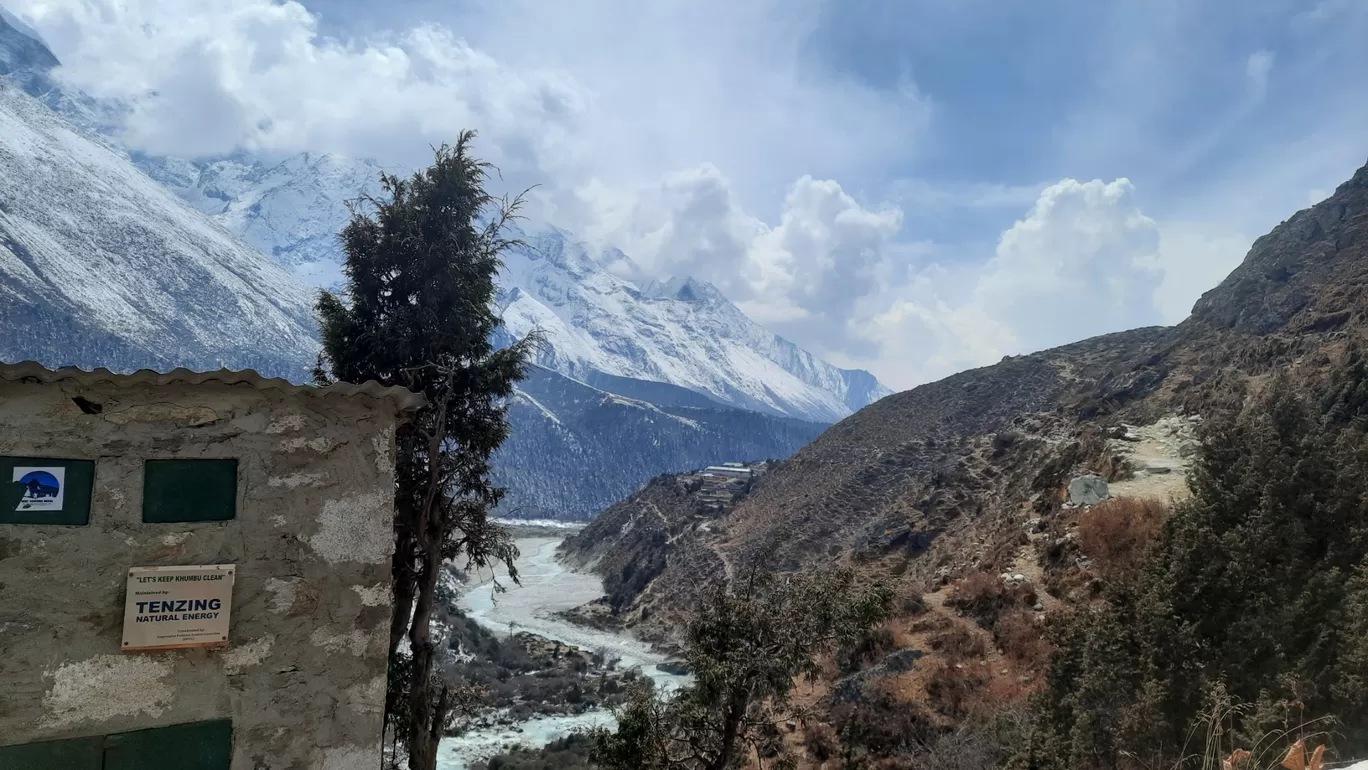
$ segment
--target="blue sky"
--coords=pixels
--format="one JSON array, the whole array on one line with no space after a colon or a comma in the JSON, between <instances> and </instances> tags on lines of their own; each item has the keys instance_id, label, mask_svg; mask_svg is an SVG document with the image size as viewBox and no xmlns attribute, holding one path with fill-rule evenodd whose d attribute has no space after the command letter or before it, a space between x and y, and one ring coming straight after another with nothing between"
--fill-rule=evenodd
<instances>
[{"instance_id":1,"label":"blue sky","mask_svg":"<svg viewBox=\"0 0 1368 770\"><path fill-rule=\"evenodd\" d=\"M371 156L390 164L417 165L431 145L468 126L482 130L481 151L501 166L510 189L535 184L533 215L628 252L652 275L691 274L712 281L755 318L836 363L866 367L894 386L906 387L970 366L1104 332L1182 320L1194 300L1233 268L1254 238L1347 179L1368 154L1368 0L1125 0L1109 3L1006 0L796 0L401 2L226 0L4 0L48 39L73 81L89 91L139 99L128 137L150 151L195 156L244 148L271 155L307 150Z\"/></svg>"}]
</instances>

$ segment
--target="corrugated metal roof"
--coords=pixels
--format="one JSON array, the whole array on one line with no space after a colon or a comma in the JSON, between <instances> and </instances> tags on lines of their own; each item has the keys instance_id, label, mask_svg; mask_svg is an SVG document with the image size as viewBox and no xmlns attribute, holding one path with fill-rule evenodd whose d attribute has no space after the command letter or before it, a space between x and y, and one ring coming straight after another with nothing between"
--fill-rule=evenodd
<instances>
[{"instance_id":1,"label":"corrugated metal roof","mask_svg":"<svg viewBox=\"0 0 1368 770\"><path fill-rule=\"evenodd\" d=\"M129 374L119 374L104 368L87 371L72 366L52 370L32 360L13 364L0 363L0 380L50 383L71 379L86 386L107 381L117 386L188 384L195 385L211 382L229 385L245 384L263 391L274 390L286 395L303 395L315 397L347 397L364 396L391 401L400 412L415 411L426 404L425 396L397 386L384 386L372 380L363 384L339 383L323 387L295 384L281 378L267 378L252 370L232 371L196 372L181 367L165 373L145 369Z\"/></svg>"}]
</instances>

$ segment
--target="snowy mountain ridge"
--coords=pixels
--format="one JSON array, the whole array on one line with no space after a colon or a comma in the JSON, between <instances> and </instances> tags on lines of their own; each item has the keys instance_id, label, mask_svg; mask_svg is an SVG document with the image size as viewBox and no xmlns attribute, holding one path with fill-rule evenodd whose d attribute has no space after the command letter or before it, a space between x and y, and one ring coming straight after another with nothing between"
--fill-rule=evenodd
<instances>
[{"instance_id":1,"label":"snowy mountain ridge","mask_svg":"<svg viewBox=\"0 0 1368 770\"><path fill-rule=\"evenodd\" d=\"M120 368L170 368L177 366L255 368L264 374L302 380L317 349L311 290L269 259L190 208L174 194L141 173L117 153L73 128L38 100L0 78L0 285L0 325L9 331L0 342L0 360L35 359L52 366L116 363Z\"/></svg>"},{"instance_id":2,"label":"snowy mountain ridge","mask_svg":"<svg viewBox=\"0 0 1368 770\"><path fill-rule=\"evenodd\" d=\"M537 363L582 381L591 381L595 374L670 383L704 394L723 404L821 422L834 422L887 393L868 373L836 368L753 322L709 283L683 277L637 285L608 271L604 262L629 259L616 251L599 256L561 230L549 229L521 234L527 245L506 255L500 306L505 326L517 336L539 328L551 343Z\"/></svg>"},{"instance_id":3,"label":"snowy mountain ridge","mask_svg":"<svg viewBox=\"0 0 1368 770\"><path fill-rule=\"evenodd\" d=\"M891 392L865 371L838 369L756 324L710 284L687 277L636 284L618 275L638 272L628 256L613 248L595 254L570 234L554 227L528 227L513 234L527 244L508 253L500 280L499 303L508 332L518 336L539 328L549 343L536 363L588 383L598 374L668 383L685 387L727 405L822 422L834 422ZM330 288L340 283L342 255L337 235L348 220L346 201L380 193L378 177L384 169L372 160L305 153L272 164L243 155L200 161L132 155L143 171L311 284Z\"/></svg>"},{"instance_id":4,"label":"snowy mountain ridge","mask_svg":"<svg viewBox=\"0 0 1368 770\"><path fill-rule=\"evenodd\" d=\"M641 487L645 481L662 473L682 472L730 460L754 460L787 457L823 432L825 425L708 403L662 405L595 388L534 364L510 404L509 419L514 428L495 456L493 479L509 490L500 507L506 517L587 519Z\"/></svg>"},{"instance_id":5,"label":"snowy mountain ridge","mask_svg":"<svg viewBox=\"0 0 1368 770\"><path fill-rule=\"evenodd\" d=\"M527 244L508 253L500 280L499 303L508 332L519 336L538 328L549 343L536 363L588 383L598 374L668 383L691 389L723 404L820 422L834 422L891 392L865 371L838 369L753 322L712 285L686 277L635 284L618 274L637 271L628 256L613 248L596 254L567 232L551 227L530 227L513 233ZM380 193L378 178L383 168L374 161L304 153L273 164L241 155L195 162L172 158L152 158L134 155L133 160L149 175L311 284L330 288L340 282L342 255L337 235L348 220L346 201Z\"/></svg>"}]
</instances>

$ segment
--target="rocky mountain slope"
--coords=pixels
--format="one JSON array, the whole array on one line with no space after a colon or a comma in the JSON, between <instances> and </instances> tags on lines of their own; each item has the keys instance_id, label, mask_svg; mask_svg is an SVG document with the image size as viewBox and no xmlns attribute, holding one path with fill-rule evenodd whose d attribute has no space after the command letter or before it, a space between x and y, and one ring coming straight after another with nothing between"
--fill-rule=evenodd
<instances>
[{"instance_id":1,"label":"rocky mountain slope","mask_svg":"<svg viewBox=\"0 0 1368 770\"><path fill-rule=\"evenodd\" d=\"M673 473L731 460L744 461L786 457L821 433L824 425L716 405L666 405L637 400L594 388L545 368L532 367L528 378L520 383L510 411L513 432L496 457L495 481L510 488L502 507L504 516L519 518L543 517L585 519L638 489L645 480L662 473Z\"/></svg>"},{"instance_id":2,"label":"rocky mountain slope","mask_svg":"<svg viewBox=\"0 0 1368 770\"><path fill-rule=\"evenodd\" d=\"M368 195L380 195L379 175L385 170L373 161L304 153L273 162L243 154L195 161L133 153L132 160L150 176L256 248L269 255L305 283L331 288L341 282L339 233L348 220L347 203Z\"/></svg>"},{"instance_id":3,"label":"rocky mountain slope","mask_svg":"<svg viewBox=\"0 0 1368 770\"><path fill-rule=\"evenodd\" d=\"M639 562L663 561L659 576L643 589L634 606L687 607L701 579L724 574L722 567L766 554L785 570L844 563L928 589L973 572L1048 567L1050 584L1063 595L1087 577L1067 536L1074 520L1065 505L1069 479L1090 470L1116 481L1143 472L1172 473L1174 468L1134 468L1135 450L1121 450L1112 438L1179 414L1203 416L1240 408L1274 371L1318 372L1330 366L1348 340L1368 337L1368 170L1365 166L1326 200L1297 214L1254 243L1244 262L1221 284L1202 296L1189 319L1175 327L1156 327L1103 336L966 372L883 399L842 421L772 471L743 504L706 527L695 524L658 553L641 553L639 541L621 534L628 512L617 510L565 546L565 557L587 563L620 565L613 548L637 553ZM648 623L656 634L670 627L668 613L655 612ZM1022 553L1027 531L1044 533L1041 548Z\"/></svg>"},{"instance_id":4,"label":"rocky mountain slope","mask_svg":"<svg viewBox=\"0 0 1368 770\"><path fill-rule=\"evenodd\" d=\"M7 331L0 343L0 360L37 359L49 365L112 365L118 368L252 368L269 375L302 380L317 349L311 309L312 292L264 255L245 245L134 168L125 158L64 122L48 108L11 83L0 78L0 323Z\"/></svg>"}]
</instances>

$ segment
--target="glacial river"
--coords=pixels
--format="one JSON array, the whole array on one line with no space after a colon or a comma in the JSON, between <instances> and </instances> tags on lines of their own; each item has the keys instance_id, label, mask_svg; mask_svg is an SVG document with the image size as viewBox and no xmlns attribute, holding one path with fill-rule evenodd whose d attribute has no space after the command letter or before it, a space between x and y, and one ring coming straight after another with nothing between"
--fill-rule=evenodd
<instances>
[{"instance_id":1,"label":"glacial river","mask_svg":"<svg viewBox=\"0 0 1368 770\"><path fill-rule=\"evenodd\" d=\"M587 603L603 595L599 576L569 571L554 559L559 538L529 538L516 540L520 553L517 563L522 585L513 584L502 567L482 575L483 579L469 586L458 603L461 610L480 625L496 633L508 634L512 623L513 631L524 631L593 652L606 652L617 657L621 669L638 667L662 689L674 689L685 679L660 670L657 666L669 660L645 644L627 636L575 625L554 617L554 613ZM438 766L440 770L465 770L471 763L506 751L516 745L539 747L578 730L613 725L613 715L605 709L572 716L542 716L510 726L477 730L441 741ZM508 589L502 593L493 591L494 578Z\"/></svg>"}]
</instances>

